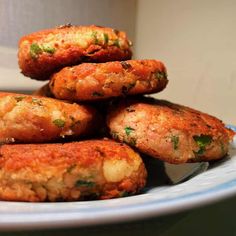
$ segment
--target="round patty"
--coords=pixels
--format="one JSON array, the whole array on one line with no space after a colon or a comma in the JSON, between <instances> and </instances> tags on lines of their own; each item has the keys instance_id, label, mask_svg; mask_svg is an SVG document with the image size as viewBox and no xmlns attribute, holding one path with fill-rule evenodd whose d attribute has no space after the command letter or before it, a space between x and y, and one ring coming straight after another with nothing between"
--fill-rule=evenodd
<instances>
[{"instance_id":1,"label":"round patty","mask_svg":"<svg viewBox=\"0 0 236 236\"><path fill-rule=\"evenodd\" d=\"M145 186L146 178L146 171L143 162L139 155L126 145L109 140L92 140L63 144L24 144L4 145L0 146L0 200L37 202L42 201L69 201L91 199L106 199L120 197L136 193Z\"/></svg>"},{"instance_id":2,"label":"round patty","mask_svg":"<svg viewBox=\"0 0 236 236\"><path fill-rule=\"evenodd\" d=\"M114 104L109 113L107 120L111 135L116 139L127 143L135 147L140 151L154 157L170 163L179 163L205 161L215 160L223 157L227 154L229 144L234 132L226 128L220 120L212 116L190 108L165 101L148 98L144 98L139 100L134 100L124 101L119 104Z\"/></svg>"},{"instance_id":3,"label":"round patty","mask_svg":"<svg viewBox=\"0 0 236 236\"><path fill-rule=\"evenodd\" d=\"M72 136L76 137L87 134L96 128L95 124L99 125L99 116L93 108L76 104L72 104L49 98L26 95L18 94L14 94L0 93L0 143L6 143L13 142L26 143L45 142L54 140L68 136Z\"/></svg>"},{"instance_id":4,"label":"round patty","mask_svg":"<svg viewBox=\"0 0 236 236\"><path fill-rule=\"evenodd\" d=\"M166 69L162 62L155 60L131 60L127 61L102 63L98 64L92 63L86 63L72 67L67 67L56 73L51 77L50 86L51 91L56 98L77 101L82 101L99 100L112 97L140 94L146 94L158 92L164 89L168 83Z\"/></svg>"},{"instance_id":5,"label":"round patty","mask_svg":"<svg viewBox=\"0 0 236 236\"><path fill-rule=\"evenodd\" d=\"M27 35L21 38L19 42L19 50L18 54L19 64L23 74L37 80L44 80L49 79L49 76L56 71L66 66L74 65L83 62L102 62L120 60L126 60L131 58L132 54L130 49L131 43L124 32L108 28L96 26L76 26L66 25L51 29L44 30Z\"/></svg>"},{"instance_id":6,"label":"round patty","mask_svg":"<svg viewBox=\"0 0 236 236\"><path fill-rule=\"evenodd\" d=\"M32 95L47 97L51 97L52 98L54 97L50 90L49 85L48 83L46 84L37 90L32 93Z\"/></svg>"}]
</instances>

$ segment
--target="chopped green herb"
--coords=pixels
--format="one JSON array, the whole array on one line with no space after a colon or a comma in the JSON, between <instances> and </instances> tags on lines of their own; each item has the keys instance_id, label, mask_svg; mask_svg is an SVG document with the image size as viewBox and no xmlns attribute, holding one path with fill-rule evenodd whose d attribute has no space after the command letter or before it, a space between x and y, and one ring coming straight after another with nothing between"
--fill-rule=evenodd
<instances>
[{"instance_id":1,"label":"chopped green herb","mask_svg":"<svg viewBox=\"0 0 236 236\"><path fill-rule=\"evenodd\" d=\"M197 152L194 153L198 155L203 155L205 151L205 149L204 148L200 148Z\"/></svg>"},{"instance_id":2,"label":"chopped green herb","mask_svg":"<svg viewBox=\"0 0 236 236\"><path fill-rule=\"evenodd\" d=\"M79 120L74 120L76 119L72 116L69 116L70 120L71 118L72 123L70 127L71 129L72 127L72 129L81 124L81 121Z\"/></svg>"},{"instance_id":3,"label":"chopped green herb","mask_svg":"<svg viewBox=\"0 0 236 236\"><path fill-rule=\"evenodd\" d=\"M104 96L104 94L99 92L96 92L96 91L92 93L92 96L100 97Z\"/></svg>"},{"instance_id":4,"label":"chopped green herb","mask_svg":"<svg viewBox=\"0 0 236 236\"><path fill-rule=\"evenodd\" d=\"M126 86L122 86L121 91L124 96L126 96L129 91L134 87L136 83L131 83Z\"/></svg>"},{"instance_id":5,"label":"chopped green herb","mask_svg":"<svg viewBox=\"0 0 236 236\"><path fill-rule=\"evenodd\" d=\"M97 33L98 32L94 31L92 33L93 40L94 38L94 43L97 44L99 43L99 41L97 37Z\"/></svg>"},{"instance_id":6,"label":"chopped green herb","mask_svg":"<svg viewBox=\"0 0 236 236\"><path fill-rule=\"evenodd\" d=\"M129 136L131 132L135 130L136 129L134 129L130 127L125 127L125 129L124 129L127 136Z\"/></svg>"},{"instance_id":7,"label":"chopped green herb","mask_svg":"<svg viewBox=\"0 0 236 236\"><path fill-rule=\"evenodd\" d=\"M37 105L42 106L43 105L41 100L40 100L36 98L32 98L32 103Z\"/></svg>"},{"instance_id":8,"label":"chopped green herb","mask_svg":"<svg viewBox=\"0 0 236 236\"><path fill-rule=\"evenodd\" d=\"M109 38L107 33L104 33L103 35L104 39L104 43L107 44L108 44Z\"/></svg>"},{"instance_id":9,"label":"chopped green herb","mask_svg":"<svg viewBox=\"0 0 236 236\"><path fill-rule=\"evenodd\" d=\"M223 143L221 142L220 141L221 152L223 156L225 153L225 148Z\"/></svg>"},{"instance_id":10,"label":"chopped green herb","mask_svg":"<svg viewBox=\"0 0 236 236\"><path fill-rule=\"evenodd\" d=\"M199 148L199 149L196 153L196 154L201 155L205 152L206 148L206 146L210 144L212 141L212 137L209 135L202 135L198 136L193 136L193 138L197 144Z\"/></svg>"},{"instance_id":11,"label":"chopped green herb","mask_svg":"<svg viewBox=\"0 0 236 236\"><path fill-rule=\"evenodd\" d=\"M171 141L173 145L174 150L177 150L178 149L179 141L179 137L177 136L173 136L175 135L171 136Z\"/></svg>"},{"instance_id":12,"label":"chopped green herb","mask_svg":"<svg viewBox=\"0 0 236 236\"><path fill-rule=\"evenodd\" d=\"M94 187L95 185L95 183L91 181L82 180L78 180L75 184L75 187Z\"/></svg>"},{"instance_id":13,"label":"chopped green herb","mask_svg":"<svg viewBox=\"0 0 236 236\"><path fill-rule=\"evenodd\" d=\"M26 97L24 96L16 96L18 97L14 97L17 102L23 101L22 100Z\"/></svg>"},{"instance_id":14,"label":"chopped green herb","mask_svg":"<svg viewBox=\"0 0 236 236\"><path fill-rule=\"evenodd\" d=\"M57 119L52 122L57 126L57 127L62 128L65 126L65 121L61 119Z\"/></svg>"},{"instance_id":15,"label":"chopped green herb","mask_svg":"<svg viewBox=\"0 0 236 236\"><path fill-rule=\"evenodd\" d=\"M113 46L115 46L119 48L120 48L120 44L119 39L115 39L113 42Z\"/></svg>"},{"instance_id":16,"label":"chopped green herb","mask_svg":"<svg viewBox=\"0 0 236 236\"><path fill-rule=\"evenodd\" d=\"M85 197L87 198L84 199L89 200L95 200L99 199L99 195L100 197L99 193L95 192L92 193Z\"/></svg>"},{"instance_id":17,"label":"chopped green herb","mask_svg":"<svg viewBox=\"0 0 236 236\"><path fill-rule=\"evenodd\" d=\"M134 138L130 138L129 143L131 146L135 146L136 144L136 139Z\"/></svg>"},{"instance_id":18,"label":"chopped green herb","mask_svg":"<svg viewBox=\"0 0 236 236\"><path fill-rule=\"evenodd\" d=\"M212 137L209 135L202 135L198 136L195 136L193 137L194 139L197 143L199 147L204 147L212 142Z\"/></svg>"},{"instance_id":19,"label":"chopped green herb","mask_svg":"<svg viewBox=\"0 0 236 236\"><path fill-rule=\"evenodd\" d=\"M36 43L32 43L30 47L30 54L33 59L35 59L39 56L38 55L42 53L42 50L40 46Z\"/></svg>"},{"instance_id":20,"label":"chopped green herb","mask_svg":"<svg viewBox=\"0 0 236 236\"><path fill-rule=\"evenodd\" d=\"M130 195L127 191L123 191L121 192L120 192L119 196L122 197L126 197Z\"/></svg>"},{"instance_id":21,"label":"chopped green herb","mask_svg":"<svg viewBox=\"0 0 236 236\"><path fill-rule=\"evenodd\" d=\"M56 50L55 48L47 46L42 45L42 50L47 53L52 54L54 54Z\"/></svg>"},{"instance_id":22,"label":"chopped green herb","mask_svg":"<svg viewBox=\"0 0 236 236\"><path fill-rule=\"evenodd\" d=\"M160 80L167 78L167 75L165 71L159 71L155 73L157 79Z\"/></svg>"},{"instance_id":23,"label":"chopped green herb","mask_svg":"<svg viewBox=\"0 0 236 236\"><path fill-rule=\"evenodd\" d=\"M51 54L53 54L56 50L55 48L47 46L41 45L43 46L38 45L37 43L33 43L32 45L31 43L30 50L30 54L33 59L35 59L39 56L38 55L44 52Z\"/></svg>"}]
</instances>

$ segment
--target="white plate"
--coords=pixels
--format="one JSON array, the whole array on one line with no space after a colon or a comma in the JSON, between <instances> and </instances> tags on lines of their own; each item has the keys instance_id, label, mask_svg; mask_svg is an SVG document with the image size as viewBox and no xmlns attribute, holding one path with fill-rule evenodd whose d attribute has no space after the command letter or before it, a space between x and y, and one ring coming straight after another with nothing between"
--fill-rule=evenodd
<instances>
[{"instance_id":1,"label":"white plate","mask_svg":"<svg viewBox=\"0 0 236 236\"><path fill-rule=\"evenodd\" d=\"M216 163L207 171L200 174L181 184L172 186L156 187L151 189L145 193L140 195L118 199L94 201L82 202L60 203L28 203L0 202L0 229L22 229L63 227L93 225L104 223L118 222L144 218L154 216L160 216L166 214L177 212L214 202L232 195L236 194L236 149L231 148L229 157L221 161Z\"/></svg>"}]
</instances>

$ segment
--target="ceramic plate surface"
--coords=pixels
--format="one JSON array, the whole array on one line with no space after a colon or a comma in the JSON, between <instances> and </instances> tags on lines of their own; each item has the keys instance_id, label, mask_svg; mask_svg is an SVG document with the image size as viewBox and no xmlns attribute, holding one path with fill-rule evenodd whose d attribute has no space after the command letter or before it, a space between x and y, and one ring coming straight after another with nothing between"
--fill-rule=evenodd
<instances>
[{"instance_id":1,"label":"ceramic plate surface","mask_svg":"<svg viewBox=\"0 0 236 236\"><path fill-rule=\"evenodd\" d=\"M139 219L154 216L159 216L182 211L214 202L236 194L236 138L235 138L228 157L211 165L208 170L194 177L183 183L175 185L154 187L149 189L144 193L139 195L118 199L94 201L61 203L28 203L6 202L0 202L0 229L23 229L63 227L93 225ZM231 128L236 129L236 127L231 126Z\"/></svg>"}]
</instances>

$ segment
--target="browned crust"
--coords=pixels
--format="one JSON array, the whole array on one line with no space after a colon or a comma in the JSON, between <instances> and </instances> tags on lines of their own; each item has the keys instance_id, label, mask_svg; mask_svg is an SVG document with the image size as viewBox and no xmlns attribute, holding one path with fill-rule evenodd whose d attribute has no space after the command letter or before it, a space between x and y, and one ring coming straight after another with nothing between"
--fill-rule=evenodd
<instances>
[{"instance_id":1,"label":"browned crust","mask_svg":"<svg viewBox=\"0 0 236 236\"><path fill-rule=\"evenodd\" d=\"M21 38L19 42L19 48L18 57L19 65L24 75L39 80L47 80L51 74L66 66L76 65L82 62L101 62L121 60L126 60L131 58L132 53L130 49L130 42L124 32L115 30L110 28L100 27L92 25L93 26L73 26L59 27L52 29L44 30L27 35ZM32 55L32 45L36 45L36 47Z\"/></svg>"},{"instance_id":2,"label":"browned crust","mask_svg":"<svg viewBox=\"0 0 236 236\"><path fill-rule=\"evenodd\" d=\"M96 131L96 127L99 128L99 123L100 117L92 107L64 102L49 98L37 96L33 96L21 94L0 93L0 143L16 142L23 143L27 143L45 142L55 140L66 137L79 137Z\"/></svg>"},{"instance_id":3,"label":"browned crust","mask_svg":"<svg viewBox=\"0 0 236 236\"><path fill-rule=\"evenodd\" d=\"M117 104L111 109L107 119L107 123L114 138L128 143L135 146L138 150L161 160L176 164L188 162L208 161L222 158L227 154L230 141L234 133L232 130L227 129L223 123L218 119L205 113L180 105L161 100L147 98L142 100L131 100ZM210 141L202 150L196 140L196 137L202 137L205 136L210 137ZM127 126L129 131L126 131Z\"/></svg>"},{"instance_id":4,"label":"browned crust","mask_svg":"<svg viewBox=\"0 0 236 236\"><path fill-rule=\"evenodd\" d=\"M128 60L128 61L100 63L101 64L89 63L85 63L77 66L65 68L51 77L50 86L51 91L56 98L74 101L85 101L100 100L108 98L139 94L148 94L158 92L164 89L168 82L166 69L163 63L157 60Z\"/></svg>"},{"instance_id":5,"label":"browned crust","mask_svg":"<svg viewBox=\"0 0 236 236\"><path fill-rule=\"evenodd\" d=\"M92 140L88 141L60 144L42 144L36 145L32 144L4 145L0 146L0 199L14 201L54 201L63 200L67 201L82 200L92 197L96 199L105 199L117 197L121 197L127 194L134 194L144 187L146 180L146 171L140 156L127 146L110 140ZM110 176L108 168L112 166L115 173Z\"/></svg>"}]
</instances>

